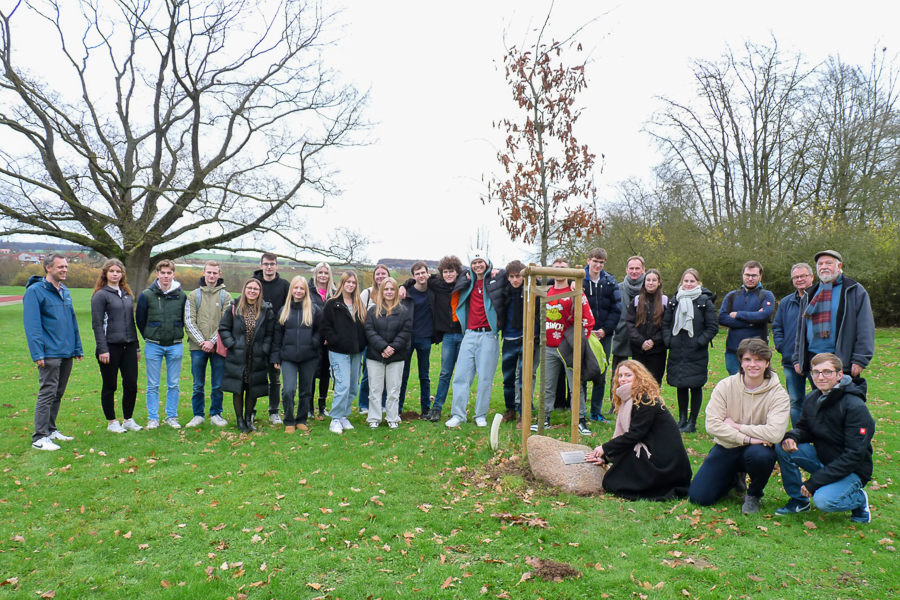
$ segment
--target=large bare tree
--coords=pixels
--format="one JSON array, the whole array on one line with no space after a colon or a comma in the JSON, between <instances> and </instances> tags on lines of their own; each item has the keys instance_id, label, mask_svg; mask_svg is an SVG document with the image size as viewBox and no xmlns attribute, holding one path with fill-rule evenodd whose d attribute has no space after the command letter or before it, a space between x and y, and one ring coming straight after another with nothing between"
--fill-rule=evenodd
<instances>
[{"instance_id":1,"label":"large bare tree","mask_svg":"<svg viewBox=\"0 0 900 600\"><path fill-rule=\"evenodd\" d=\"M89 247L108 257L119 257L137 276L148 272L157 260L182 256L202 249L259 250L281 246L295 252L309 250L347 261L363 240L352 232L337 230L322 247L305 234L301 208L319 207L336 190L327 159L330 150L356 142L355 133L366 126L361 114L368 97L342 82L324 63L323 48L334 42L328 31L333 19L316 0L250 1L246 0L25 0L0 15L0 221L5 234L41 234ZM18 50L16 40L38 35L46 44L39 57Z\"/></svg>"}]
</instances>

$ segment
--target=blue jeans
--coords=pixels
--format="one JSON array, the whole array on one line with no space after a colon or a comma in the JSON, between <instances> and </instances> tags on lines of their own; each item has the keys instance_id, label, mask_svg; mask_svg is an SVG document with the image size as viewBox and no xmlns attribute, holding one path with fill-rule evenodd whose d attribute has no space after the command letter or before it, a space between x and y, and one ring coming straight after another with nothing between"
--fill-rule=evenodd
<instances>
[{"instance_id":1,"label":"blue jeans","mask_svg":"<svg viewBox=\"0 0 900 600\"><path fill-rule=\"evenodd\" d=\"M210 378L211 387L210 398L210 416L220 415L223 410L223 393L220 388L224 373L225 359L215 352L208 353L202 350L190 350L193 385L192 404L193 416L205 417L205 384L207 363L209 363L211 373Z\"/></svg>"},{"instance_id":2,"label":"blue jeans","mask_svg":"<svg viewBox=\"0 0 900 600\"><path fill-rule=\"evenodd\" d=\"M177 418L177 413L179 397L179 382L183 352L183 344L177 343L170 346L162 346L152 343L145 343L145 364L147 375L146 403L148 412L148 418L152 420L159 420L159 391L161 376L162 363L165 358L166 368L167 391L166 398L166 418Z\"/></svg>"},{"instance_id":3,"label":"blue jeans","mask_svg":"<svg viewBox=\"0 0 900 600\"><path fill-rule=\"evenodd\" d=\"M793 367L784 366L784 385L789 395L791 403L790 413L792 425L796 427L801 415L806 393L806 376L797 374Z\"/></svg>"},{"instance_id":4,"label":"blue jeans","mask_svg":"<svg viewBox=\"0 0 900 600\"><path fill-rule=\"evenodd\" d=\"M803 482L800 467L811 474L825 467L819 460L813 444L798 444L798 450L792 453L783 450L779 443L776 447L777 459L781 469L784 489L790 497L799 500L805 500L800 491ZM817 509L823 512L839 512L850 511L860 507L866 499L862 490L864 486L859 477L855 473L851 474L835 482L821 487L814 492L812 499Z\"/></svg>"},{"instance_id":5,"label":"blue jeans","mask_svg":"<svg viewBox=\"0 0 900 600\"><path fill-rule=\"evenodd\" d=\"M736 473L745 471L750 477L751 481L747 491L749 496L762 497L764 489L773 471L776 455L774 448L763 445L751 445L729 448L714 444L690 485L689 492L690 501L701 506L712 505L729 493L734 486Z\"/></svg>"},{"instance_id":6,"label":"blue jeans","mask_svg":"<svg viewBox=\"0 0 900 600\"><path fill-rule=\"evenodd\" d=\"M433 406L433 410L440 412L445 402L450 389L450 385L462 342L463 338L463 333L448 333L443 336L441 355L441 368L438 385Z\"/></svg>"},{"instance_id":7,"label":"blue jeans","mask_svg":"<svg viewBox=\"0 0 900 600\"><path fill-rule=\"evenodd\" d=\"M516 409L516 402L517 390L521 384L521 380L516 376L520 369L519 365L522 357L523 342L523 338L509 339L504 338L502 346L501 359L501 366L503 381L503 387L505 407L507 411Z\"/></svg>"},{"instance_id":8,"label":"blue jeans","mask_svg":"<svg viewBox=\"0 0 900 600\"><path fill-rule=\"evenodd\" d=\"M725 351L725 365L729 375L733 375L738 374L740 366L740 362L737 356L736 352Z\"/></svg>"},{"instance_id":9,"label":"blue jeans","mask_svg":"<svg viewBox=\"0 0 900 600\"><path fill-rule=\"evenodd\" d=\"M478 380L475 408L475 418L486 418L489 409L492 386L499 359L499 342L498 335L492 331L482 332L466 330L460 348L457 364L458 368L453 380L453 398L451 408L451 415L465 421L470 389L477 374Z\"/></svg>"},{"instance_id":10,"label":"blue jeans","mask_svg":"<svg viewBox=\"0 0 900 600\"><path fill-rule=\"evenodd\" d=\"M332 407L330 414L333 420L346 417L350 414L353 398L357 395L359 382L360 364L364 353L350 354L342 354L330 351L328 352L331 366L331 375L334 381L334 395Z\"/></svg>"},{"instance_id":11,"label":"blue jeans","mask_svg":"<svg viewBox=\"0 0 900 600\"><path fill-rule=\"evenodd\" d=\"M420 406L422 414L430 410L430 379L429 375L431 342L431 338L421 337L415 337L404 363L399 396L399 410L402 414L413 354L417 355L417 360L420 388Z\"/></svg>"}]
</instances>

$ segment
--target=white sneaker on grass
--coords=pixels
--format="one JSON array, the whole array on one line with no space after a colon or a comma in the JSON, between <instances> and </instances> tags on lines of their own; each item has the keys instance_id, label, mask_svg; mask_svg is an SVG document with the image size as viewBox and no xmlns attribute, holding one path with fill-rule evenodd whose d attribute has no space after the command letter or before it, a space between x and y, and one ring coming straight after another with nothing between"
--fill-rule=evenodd
<instances>
[{"instance_id":1,"label":"white sneaker on grass","mask_svg":"<svg viewBox=\"0 0 900 600\"><path fill-rule=\"evenodd\" d=\"M450 428L459 426L465 421L457 416L452 416L446 423L445 421L445 426Z\"/></svg>"},{"instance_id":2,"label":"white sneaker on grass","mask_svg":"<svg viewBox=\"0 0 900 600\"><path fill-rule=\"evenodd\" d=\"M271 414L269 418L270 421L272 425L279 425L283 424L283 421L278 414Z\"/></svg>"},{"instance_id":3,"label":"white sneaker on grass","mask_svg":"<svg viewBox=\"0 0 900 600\"><path fill-rule=\"evenodd\" d=\"M352 425L347 417L344 417L339 420L340 424L344 431L345 430L350 430L354 429L353 425Z\"/></svg>"},{"instance_id":4,"label":"white sneaker on grass","mask_svg":"<svg viewBox=\"0 0 900 600\"><path fill-rule=\"evenodd\" d=\"M122 426L129 431L139 431L143 429L140 425L135 422L133 418L126 420L122 422Z\"/></svg>"},{"instance_id":5,"label":"white sneaker on grass","mask_svg":"<svg viewBox=\"0 0 900 600\"><path fill-rule=\"evenodd\" d=\"M368 413L368 408L364 408L359 410L359 414L362 415L367 415Z\"/></svg>"},{"instance_id":6,"label":"white sneaker on grass","mask_svg":"<svg viewBox=\"0 0 900 600\"><path fill-rule=\"evenodd\" d=\"M165 419L164 423L168 426L174 429L180 429L181 427L180 423L178 422L177 418L173 417L170 417Z\"/></svg>"},{"instance_id":7,"label":"white sneaker on grass","mask_svg":"<svg viewBox=\"0 0 900 600\"><path fill-rule=\"evenodd\" d=\"M199 427L204 423L205 419L203 416L195 416L187 423L186 427L191 428L195 428Z\"/></svg>"},{"instance_id":8,"label":"white sneaker on grass","mask_svg":"<svg viewBox=\"0 0 900 600\"><path fill-rule=\"evenodd\" d=\"M43 437L38 440L33 442L32 447L35 449L41 450L52 451L58 450L61 448L57 444L53 443L49 437Z\"/></svg>"},{"instance_id":9,"label":"white sneaker on grass","mask_svg":"<svg viewBox=\"0 0 900 600\"><path fill-rule=\"evenodd\" d=\"M343 428L339 419L333 419L329 425L329 429L332 433L341 434L343 433Z\"/></svg>"},{"instance_id":10,"label":"white sneaker on grass","mask_svg":"<svg viewBox=\"0 0 900 600\"><path fill-rule=\"evenodd\" d=\"M49 437L50 440L59 441L64 441L66 442L74 440L74 437L64 435L60 431L56 430L51 433Z\"/></svg>"},{"instance_id":11,"label":"white sneaker on grass","mask_svg":"<svg viewBox=\"0 0 900 600\"><path fill-rule=\"evenodd\" d=\"M157 419L149 419L146 426L146 429L150 430L157 429L160 425L160 421Z\"/></svg>"},{"instance_id":12,"label":"white sneaker on grass","mask_svg":"<svg viewBox=\"0 0 900 600\"><path fill-rule=\"evenodd\" d=\"M107 430L114 433L124 433L127 431L121 423L117 419L108 424Z\"/></svg>"},{"instance_id":13,"label":"white sneaker on grass","mask_svg":"<svg viewBox=\"0 0 900 600\"><path fill-rule=\"evenodd\" d=\"M485 427L487 426L487 422L486 418L482 417L476 417L475 420L475 424L479 427Z\"/></svg>"},{"instance_id":14,"label":"white sneaker on grass","mask_svg":"<svg viewBox=\"0 0 900 600\"><path fill-rule=\"evenodd\" d=\"M223 427L228 425L228 422L220 415L213 415L210 419L212 424L218 427Z\"/></svg>"},{"instance_id":15,"label":"white sneaker on grass","mask_svg":"<svg viewBox=\"0 0 900 600\"><path fill-rule=\"evenodd\" d=\"M381 423L373 421L371 422L369 422L369 427L372 429L377 429Z\"/></svg>"},{"instance_id":16,"label":"white sneaker on grass","mask_svg":"<svg viewBox=\"0 0 900 600\"><path fill-rule=\"evenodd\" d=\"M399 428L399 423L393 422L388 422L388 424L389 428L393 430Z\"/></svg>"}]
</instances>

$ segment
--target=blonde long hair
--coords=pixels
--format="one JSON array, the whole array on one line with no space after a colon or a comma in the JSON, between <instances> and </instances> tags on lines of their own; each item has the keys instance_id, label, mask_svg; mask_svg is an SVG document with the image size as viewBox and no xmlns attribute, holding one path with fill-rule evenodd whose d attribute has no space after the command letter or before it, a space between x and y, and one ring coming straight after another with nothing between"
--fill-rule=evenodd
<instances>
[{"instance_id":1,"label":"blonde long hair","mask_svg":"<svg viewBox=\"0 0 900 600\"><path fill-rule=\"evenodd\" d=\"M306 293L301 301L301 325L305 327L311 326L313 321L312 301L310 297L310 292L308 284L304 276L296 276L291 280L287 297L279 318L279 323L283 325L287 322L291 311L291 303L293 300L293 291L297 285L301 285L304 289Z\"/></svg>"},{"instance_id":2,"label":"blonde long hair","mask_svg":"<svg viewBox=\"0 0 900 600\"><path fill-rule=\"evenodd\" d=\"M345 283L352 277L356 282L356 286L354 290L351 294L351 299L352 309L360 322L364 322L366 315L366 308L361 299L359 287L359 279L354 270L347 270L342 274L337 288L334 293L329 299L333 299L342 297Z\"/></svg>"},{"instance_id":3,"label":"blonde long hair","mask_svg":"<svg viewBox=\"0 0 900 600\"><path fill-rule=\"evenodd\" d=\"M236 308L236 312L242 315L247 307L251 307L254 311L257 318L259 317L263 301L262 294L262 286L259 280L254 278L250 278L243 284L241 293ZM246 294L247 285L254 283L259 287L259 294L255 303L251 304L247 301Z\"/></svg>"},{"instance_id":4,"label":"blonde long hair","mask_svg":"<svg viewBox=\"0 0 900 600\"><path fill-rule=\"evenodd\" d=\"M326 287L326 299L331 297L335 293L336 287L333 276L333 272L330 265L324 262L320 262L315 267L313 273L313 281L315 286L316 276L320 268L324 267L328 270L329 280Z\"/></svg>"},{"instance_id":5,"label":"blonde long hair","mask_svg":"<svg viewBox=\"0 0 900 600\"><path fill-rule=\"evenodd\" d=\"M619 371L622 367L626 367L634 373L635 378L631 388L631 396L635 405L653 405L657 403L665 406L661 396L660 388L656 381L643 364L634 360L629 359L621 362L617 367L613 379L613 383L614 387L618 385L617 380ZM613 406L618 413L619 408L623 401L616 393L613 393Z\"/></svg>"},{"instance_id":6,"label":"blonde long hair","mask_svg":"<svg viewBox=\"0 0 900 600\"><path fill-rule=\"evenodd\" d=\"M379 287L376 297L376 316L382 316L391 315L393 311L399 304L399 287L397 281L392 277L387 277ZM383 292L387 283L391 283L395 292L395 295L392 301L385 300Z\"/></svg>"}]
</instances>

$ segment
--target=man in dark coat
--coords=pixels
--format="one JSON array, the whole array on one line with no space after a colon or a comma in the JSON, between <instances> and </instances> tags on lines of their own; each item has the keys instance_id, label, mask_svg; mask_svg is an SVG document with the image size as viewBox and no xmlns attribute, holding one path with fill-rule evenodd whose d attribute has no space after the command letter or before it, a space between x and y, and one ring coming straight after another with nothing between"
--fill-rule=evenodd
<instances>
[{"instance_id":1,"label":"man in dark coat","mask_svg":"<svg viewBox=\"0 0 900 600\"><path fill-rule=\"evenodd\" d=\"M607 252L602 248L594 248L588 255L588 264L585 268L585 278L583 284L584 293L588 300L591 312L595 319L592 333L601 343L608 359L611 355L613 335L624 312L620 289L615 277L604 270L607 259ZM592 382L590 419L603 422L607 420L602 416L602 408L605 392L606 369L601 376Z\"/></svg>"},{"instance_id":2,"label":"man in dark coat","mask_svg":"<svg viewBox=\"0 0 900 600\"><path fill-rule=\"evenodd\" d=\"M869 523L871 518L865 486L873 475L873 448L871 442L875 432L875 423L867 408L865 395L858 383L849 376L842 373L843 363L835 354L823 353L814 357L811 362L811 371L816 389L807 396L799 422L792 430L786 433L780 446L776 447L777 459L781 468L784 488L790 497L789 503L775 513L783 515L809 511L811 498L821 512L836 512L851 511L851 521L859 523ZM804 482L799 468L809 472L809 478Z\"/></svg>"},{"instance_id":3,"label":"man in dark coat","mask_svg":"<svg viewBox=\"0 0 900 600\"><path fill-rule=\"evenodd\" d=\"M277 272L277 256L273 253L266 252L261 256L261 269L254 272L253 277L261 282L263 301L270 304L276 321L280 316L282 309L290 292L290 284L286 279L282 279ZM273 363L267 366L268 372L268 379L269 415L270 421L274 426L284 423L279 415L279 408L281 396L280 374L279 370L274 368Z\"/></svg>"},{"instance_id":4,"label":"man in dark coat","mask_svg":"<svg viewBox=\"0 0 900 600\"><path fill-rule=\"evenodd\" d=\"M784 378L784 385L791 399L791 422L795 427L799 419L806 393L806 378L801 374L795 371L793 365L793 356L800 313L800 304L806 294L806 290L812 286L814 276L812 268L806 263L798 263L791 268L791 281L796 291L781 299L773 321L773 335L775 348L782 356L782 362Z\"/></svg>"},{"instance_id":5,"label":"man in dark coat","mask_svg":"<svg viewBox=\"0 0 900 600\"><path fill-rule=\"evenodd\" d=\"M756 337L768 342L768 322L775 309L775 299L773 294L763 288L761 280L763 269L759 261L751 260L744 264L742 271L743 285L739 289L729 292L724 298L719 314L719 324L729 328L725 351L725 365L730 376L738 373L740 365L737 355L737 348L743 340Z\"/></svg>"}]
</instances>

